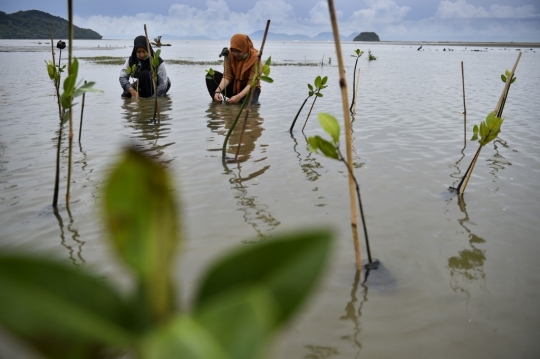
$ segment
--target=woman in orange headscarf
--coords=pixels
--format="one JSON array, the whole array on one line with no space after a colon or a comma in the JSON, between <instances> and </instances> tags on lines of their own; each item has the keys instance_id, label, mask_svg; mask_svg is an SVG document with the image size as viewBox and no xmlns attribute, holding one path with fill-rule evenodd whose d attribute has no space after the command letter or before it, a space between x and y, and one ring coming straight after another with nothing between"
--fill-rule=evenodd
<instances>
[{"instance_id":1,"label":"woman in orange headscarf","mask_svg":"<svg viewBox=\"0 0 540 359\"><path fill-rule=\"evenodd\" d=\"M248 95L255 73L256 64L258 60L258 50L255 49L251 40L247 35L241 34L236 34L231 37L229 52L228 56L225 56L224 65L224 75L219 72L214 72L214 78L206 80L207 87L210 95L214 101L222 102L224 94L229 103L243 103L244 97ZM254 89L252 104L257 103L261 90L260 80L258 80ZM263 65L259 61L259 72Z\"/></svg>"}]
</instances>

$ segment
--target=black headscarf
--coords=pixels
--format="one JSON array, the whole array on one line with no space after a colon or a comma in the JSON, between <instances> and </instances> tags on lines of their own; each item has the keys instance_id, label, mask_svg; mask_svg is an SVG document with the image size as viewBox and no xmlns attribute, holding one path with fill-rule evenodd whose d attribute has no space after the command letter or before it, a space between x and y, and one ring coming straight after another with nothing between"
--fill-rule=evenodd
<instances>
[{"instance_id":1,"label":"black headscarf","mask_svg":"<svg viewBox=\"0 0 540 359\"><path fill-rule=\"evenodd\" d=\"M134 40L134 45L131 56L129 58L129 64L130 68L134 64L140 64L140 68L138 72L145 70L151 70L150 63L150 58L145 59L147 60L142 60L137 57L137 47L143 47L148 52L147 44L147 40L145 36L141 35L142 36L137 36ZM155 55L151 45L149 43L150 49L150 53L153 59ZM159 63L160 65L163 61L160 56L159 58Z\"/></svg>"}]
</instances>

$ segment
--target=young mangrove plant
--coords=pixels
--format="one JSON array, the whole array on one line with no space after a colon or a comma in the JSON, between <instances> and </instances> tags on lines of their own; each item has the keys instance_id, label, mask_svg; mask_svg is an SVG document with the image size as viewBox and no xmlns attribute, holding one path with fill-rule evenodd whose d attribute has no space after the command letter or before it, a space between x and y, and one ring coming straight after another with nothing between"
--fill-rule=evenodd
<instances>
[{"instance_id":1,"label":"young mangrove plant","mask_svg":"<svg viewBox=\"0 0 540 359\"><path fill-rule=\"evenodd\" d=\"M365 266L366 269L377 269L379 264L377 260L373 262L371 254L366 223L361 198L359 185L352 168L346 161L341 152L339 144L340 132L340 127L338 121L332 115L325 113L318 113L319 121L322 127L331 137L331 141L326 140L319 136L313 136L308 138L308 150L316 153L320 153L329 158L338 160L345 164L349 174L352 178L355 184L355 188L363 227L366 244L366 248L368 256L368 262Z\"/></svg>"},{"instance_id":2,"label":"young mangrove plant","mask_svg":"<svg viewBox=\"0 0 540 359\"><path fill-rule=\"evenodd\" d=\"M505 84L502 94L494 111L488 114L485 121L481 122L480 126L475 125L473 129L473 135L471 140L476 141L477 139L480 145L473 158L468 168L460 182L457 188L450 187L450 190L455 192L459 195L463 194L470 178L475 165L478 159L481 149L487 144L495 139L500 132L503 121L502 114L510 86L516 79L514 73L522 53L520 52L512 71L506 70L505 74L501 74L501 79Z\"/></svg>"},{"instance_id":3,"label":"young mangrove plant","mask_svg":"<svg viewBox=\"0 0 540 359\"><path fill-rule=\"evenodd\" d=\"M291 232L273 236L272 240L241 247L218 258L205 269L200 281L196 283L188 310L179 305L179 287L175 286L177 274L176 255L182 247L180 217L175 199L177 192L166 168L131 148L125 152L105 182L102 199L107 241L118 266L126 269L125 274L133 285L124 291L101 273L91 272L87 267L80 268L47 256L0 249L0 324L4 332L9 333L44 358L116 358L128 356L135 359L162 359L179 358L202 359L243 359L264 358L274 337L290 323L315 290L331 255L332 233L326 229Z\"/></svg>"},{"instance_id":4,"label":"young mangrove plant","mask_svg":"<svg viewBox=\"0 0 540 359\"><path fill-rule=\"evenodd\" d=\"M372 61L377 60L377 57L372 54L370 50L368 50L368 61Z\"/></svg>"},{"instance_id":5,"label":"young mangrove plant","mask_svg":"<svg viewBox=\"0 0 540 359\"><path fill-rule=\"evenodd\" d=\"M151 66L152 80L155 100L154 105L154 112L153 116L152 121L156 121L156 112L157 116L158 123L160 123L160 115L158 106L157 91L157 85L158 79L157 68L159 65L159 60L161 49L156 50L155 55L156 56L152 56L149 38L148 37L146 24L144 24L144 28L147 44L148 53Z\"/></svg>"},{"instance_id":6,"label":"young mangrove plant","mask_svg":"<svg viewBox=\"0 0 540 359\"><path fill-rule=\"evenodd\" d=\"M138 96L138 84L139 84L138 80L134 80L137 78L140 71L140 64L133 64L130 68L128 64L128 66L126 70L126 74L127 72L129 76L129 79L133 79L134 81L133 85L134 84L136 88L137 94L137 98Z\"/></svg>"},{"instance_id":7,"label":"young mangrove plant","mask_svg":"<svg viewBox=\"0 0 540 359\"><path fill-rule=\"evenodd\" d=\"M245 114L243 126L234 160L235 161L237 160L241 145L244 132L252 103L253 95L253 91L259 79L269 83L273 83L273 79L269 77L270 71L271 58L270 56L259 70L259 65L261 61L262 55L270 24L270 20L267 20L266 26L262 42L261 47L258 53L258 59L255 64L255 72L248 94L245 96L239 111L234 121L225 138L222 150L222 160L226 161L226 150L228 141L234 129L243 110L247 103L248 106Z\"/></svg>"},{"instance_id":8,"label":"young mangrove plant","mask_svg":"<svg viewBox=\"0 0 540 359\"><path fill-rule=\"evenodd\" d=\"M55 179L52 205L56 208L58 202L59 184L61 142L63 133L63 113L60 96L61 73L64 72L66 65L62 66L60 64L60 58L58 65L56 65L55 58L55 54L53 44L54 38L53 26L51 22L50 26L51 38L51 45L52 61L45 61L48 74L54 85L55 89L59 115L59 127L57 145L55 173ZM60 41L56 44L60 51L65 47L65 42Z\"/></svg>"},{"instance_id":9,"label":"young mangrove plant","mask_svg":"<svg viewBox=\"0 0 540 359\"><path fill-rule=\"evenodd\" d=\"M72 0L68 0L68 32L69 40L68 75L64 81L63 86L64 91L61 96L61 102L64 116L63 122L69 121L69 132L68 136L69 142L68 169L66 199L66 205L69 205L71 174L72 153L73 131L73 99L86 93L91 91L96 92L100 92L102 91L93 89L95 82L86 82L81 85L81 82L77 83L77 79L79 66L77 58L72 59L73 39L73 7Z\"/></svg>"},{"instance_id":10,"label":"young mangrove plant","mask_svg":"<svg viewBox=\"0 0 540 359\"><path fill-rule=\"evenodd\" d=\"M353 108L355 107L356 101L356 85L355 87L356 81L357 65L358 61L363 54L364 52L359 49L355 49L355 55L350 55L354 58L356 55L356 59L353 74L353 91L351 105L349 109L352 115L354 113Z\"/></svg>"},{"instance_id":11,"label":"young mangrove plant","mask_svg":"<svg viewBox=\"0 0 540 359\"><path fill-rule=\"evenodd\" d=\"M314 81L313 85L308 83L308 95L301 106L294 119L289 130L292 135L292 132L298 117L304 106L309 98L315 95L315 97L308 114L306 118L306 124L315 103L315 102L318 97L323 97L323 94L319 92L328 86L326 84L328 77L321 78L321 76L317 76ZM305 127L305 123L302 130L302 132Z\"/></svg>"}]
</instances>

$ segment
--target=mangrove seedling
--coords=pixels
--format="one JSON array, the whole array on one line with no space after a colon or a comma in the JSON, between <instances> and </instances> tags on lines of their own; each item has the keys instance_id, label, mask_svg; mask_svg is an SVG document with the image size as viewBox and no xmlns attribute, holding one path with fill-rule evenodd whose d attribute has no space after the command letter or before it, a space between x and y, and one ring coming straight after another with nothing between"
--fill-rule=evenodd
<instances>
[{"instance_id":1,"label":"mangrove seedling","mask_svg":"<svg viewBox=\"0 0 540 359\"><path fill-rule=\"evenodd\" d=\"M130 67L128 66L126 70L126 72L129 75L130 79L133 78L137 93L138 93L138 80L135 80L140 72L140 64L134 64Z\"/></svg>"},{"instance_id":2,"label":"mangrove seedling","mask_svg":"<svg viewBox=\"0 0 540 359\"><path fill-rule=\"evenodd\" d=\"M364 266L368 270L378 268L379 262L378 260L373 261L371 255L366 223L362 204L359 185L357 180L351 167L343 156L341 152L339 144L340 132L340 127L338 122L333 115L325 113L319 113L319 122L326 133L330 135L331 141L326 140L319 136L313 136L308 138L308 150L316 153L320 153L326 157L340 161L345 164L349 174L354 180L358 203L362 221L369 263Z\"/></svg>"},{"instance_id":3,"label":"mangrove seedling","mask_svg":"<svg viewBox=\"0 0 540 359\"><path fill-rule=\"evenodd\" d=\"M144 28L146 39L149 58L151 66L152 80L154 92L155 101L154 106L154 112L152 120L155 121L156 119L156 112L157 114L158 124L160 121L160 115L158 110L157 91L157 85L158 81L157 68L159 65L159 60L161 49L156 50L155 55L156 56L152 56L152 53L150 45L149 37L148 37L146 24L144 24Z\"/></svg>"},{"instance_id":4,"label":"mangrove seedling","mask_svg":"<svg viewBox=\"0 0 540 359\"><path fill-rule=\"evenodd\" d=\"M520 52L512 70L510 71L506 70L505 74L501 75L501 80L506 83L498 103L494 111L488 114L485 121L481 122L480 126L475 125L473 129L473 135L471 139L472 141L478 140L480 145L463 177L460 182L457 188L450 187L449 189L458 193L458 195L462 195L464 192L480 153L481 149L487 144L497 138L503 121L502 115L504 107L508 94L510 86L515 80L514 73L519 62L522 53Z\"/></svg>"},{"instance_id":5,"label":"mangrove seedling","mask_svg":"<svg viewBox=\"0 0 540 359\"><path fill-rule=\"evenodd\" d=\"M370 50L368 50L368 61L372 61L377 60L377 57L372 54Z\"/></svg>"},{"instance_id":6,"label":"mangrove seedling","mask_svg":"<svg viewBox=\"0 0 540 359\"><path fill-rule=\"evenodd\" d=\"M324 97L320 92L322 89L326 88L327 76L321 79L321 76L317 76L313 84L315 85L307 84L308 88L308 95L301 106L294 119L289 130L292 135L292 132L298 117L304 106L309 98L314 95L316 96L313 102L307 117L306 120L308 119L317 97ZM305 123L304 126L305 128Z\"/></svg>"},{"instance_id":7,"label":"mangrove seedling","mask_svg":"<svg viewBox=\"0 0 540 359\"><path fill-rule=\"evenodd\" d=\"M356 70L358 61L363 54L364 52L359 49L355 49L355 55L351 55L352 57L356 56L356 59L353 74L353 92L351 105L349 109L350 112L353 113L353 108L355 104L356 100L356 93L355 89L356 77Z\"/></svg>"},{"instance_id":8,"label":"mangrove seedling","mask_svg":"<svg viewBox=\"0 0 540 359\"><path fill-rule=\"evenodd\" d=\"M52 205L56 208L58 200L59 186L60 157L60 153L63 128L63 114L60 96L60 90L61 74L67 65L60 67L60 59L57 66L56 64L55 59L55 54L53 46L54 33L53 32L53 23L50 24L51 40L51 45L52 61L46 62L48 75L53 82L55 89L59 115L59 126L57 146L56 160L55 179ZM60 49L60 40L56 46ZM63 48L65 48L65 43L63 43Z\"/></svg>"},{"instance_id":9,"label":"mangrove seedling","mask_svg":"<svg viewBox=\"0 0 540 359\"><path fill-rule=\"evenodd\" d=\"M204 71L207 72L206 79L213 80L217 87L218 86L219 88L219 83L216 81L215 76L215 71L212 67L207 70ZM223 88L223 101L226 101L226 85L224 90ZM224 48L224 50L226 49L228 48ZM222 56L221 54L220 56Z\"/></svg>"}]
</instances>

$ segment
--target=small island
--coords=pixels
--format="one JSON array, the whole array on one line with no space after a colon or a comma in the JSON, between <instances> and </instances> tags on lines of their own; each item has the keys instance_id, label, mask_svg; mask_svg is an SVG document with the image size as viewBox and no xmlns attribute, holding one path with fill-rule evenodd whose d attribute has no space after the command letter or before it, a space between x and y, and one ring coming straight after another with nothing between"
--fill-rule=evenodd
<instances>
[{"instance_id":1,"label":"small island","mask_svg":"<svg viewBox=\"0 0 540 359\"><path fill-rule=\"evenodd\" d=\"M376 42L380 41L379 36L374 32L361 32L360 34L353 39L353 41L365 41Z\"/></svg>"},{"instance_id":2,"label":"small island","mask_svg":"<svg viewBox=\"0 0 540 359\"><path fill-rule=\"evenodd\" d=\"M53 24L54 38L68 38L68 21L60 17L52 15L48 13L36 10L29 10L27 11L21 11L10 14L0 11L0 39L50 39L50 24ZM73 25L73 39L102 39L102 35L90 29L81 28Z\"/></svg>"}]
</instances>

